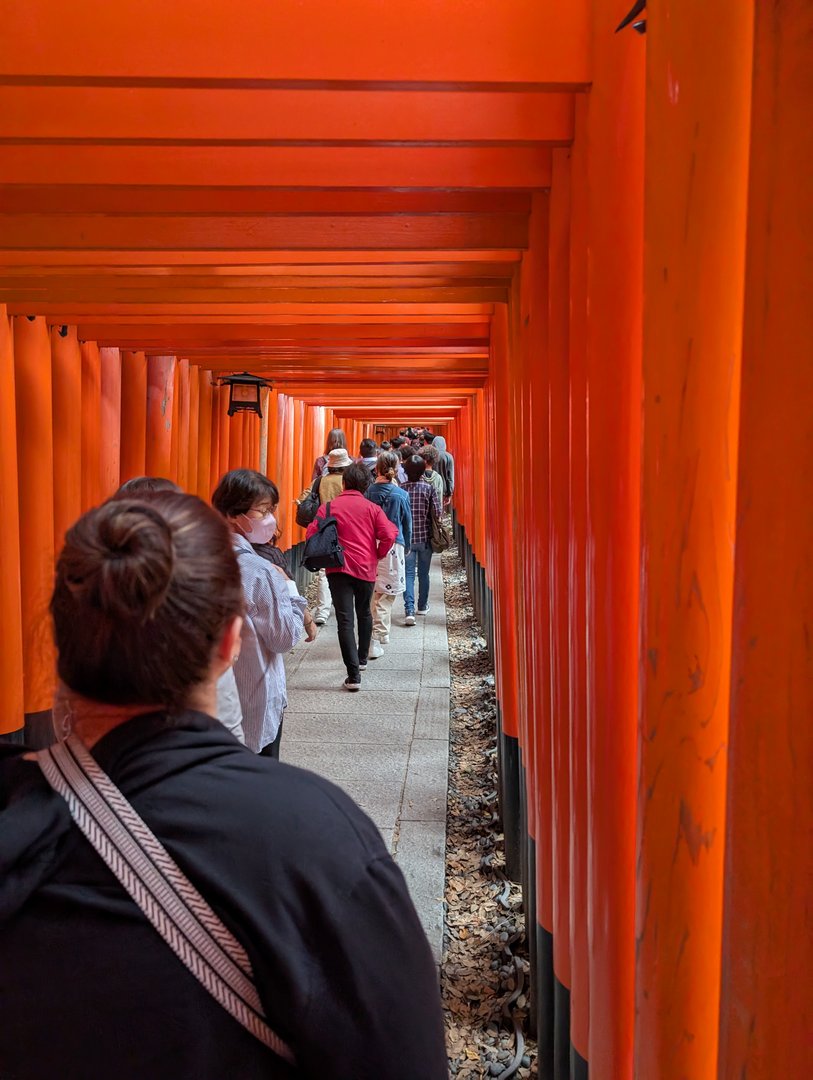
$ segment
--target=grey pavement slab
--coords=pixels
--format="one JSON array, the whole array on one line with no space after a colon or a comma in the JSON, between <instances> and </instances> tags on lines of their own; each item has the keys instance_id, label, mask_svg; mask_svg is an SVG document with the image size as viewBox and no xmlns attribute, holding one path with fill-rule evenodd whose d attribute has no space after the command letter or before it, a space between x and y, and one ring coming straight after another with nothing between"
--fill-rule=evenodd
<instances>
[{"instance_id":1,"label":"grey pavement slab","mask_svg":"<svg viewBox=\"0 0 813 1080\"><path fill-rule=\"evenodd\" d=\"M444 739L448 744L449 732L449 705L450 701L449 690L444 688L424 687L419 694L415 722L414 735L415 739Z\"/></svg>"},{"instance_id":2,"label":"grey pavement slab","mask_svg":"<svg viewBox=\"0 0 813 1080\"><path fill-rule=\"evenodd\" d=\"M403 602L396 601L389 644L381 658L369 662L359 694L349 694L342 686L345 675L333 618L320 632L315 643L301 643L286 659L289 704L282 741L282 760L320 774L340 786L370 816L401 867L436 959L440 960L443 935L443 899L445 868L445 826L448 765L449 704L449 663L440 560L435 560L431 569L430 612L412 627L403 627Z\"/></svg>"},{"instance_id":3,"label":"grey pavement slab","mask_svg":"<svg viewBox=\"0 0 813 1080\"><path fill-rule=\"evenodd\" d=\"M450 671L448 649L425 648L424 653L424 661L421 678L421 685L425 687L450 687Z\"/></svg>"},{"instance_id":4,"label":"grey pavement slab","mask_svg":"<svg viewBox=\"0 0 813 1080\"><path fill-rule=\"evenodd\" d=\"M401 821L395 858L405 878L420 919L429 940L435 959L439 963L442 957L444 884L445 880L445 822L421 822Z\"/></svg>"},{"instance_id":5,"label":"grey pavement slab","mask_svg":"<svg viewBox=\"0 0 813 1080\"><path fill-rule=\"evenodd\" d=\"M383 710L400 713L414 711L416 706L417 691L407 691L364 689L355 693L348 693L342 685L344 674L334 689L314 690L299 690L294 687L295 694L301 694L305 697L295 700L289 692L289 708L298 712L339 714L360 716L365 714L378 715ZM362 673L362 688L366 676ZM386 695L386 702L381 700L381 695Z\"/></svg>"},{"instance_id":6,"label":"grey pavement slab","mask_svg":"<svg viewBox=\"0 0 813 1080\"><path fill-rule=\"evenodd\" d=\"M399 805L398 801L390 797L390 793L382 788L381 784L376 781L343 780L337 783L372 820L376 826L394 831L398 821Z\"/></svg>"},{"instance_id":7,"label":"grey pavement slab","mask_svg":"<svg viewBox=\"0 0 813 1080\"><path fill-rule=\"evenodd\" d=\"M397 789L397 798L399 802L407 768L409 749L408 744L383 746L376 743L330 743L325 741L307 742L294 739L287 740L284 731L282 742L282 759L288 763L298 765L337 782L349 780L369 780L372 776L379 780L384 790Z\"/></svg>"},{"instance_id":8,"label":"grey pavement slab","mask_svg":"<svg viewBox=\"0 0 813 1080\"><path fill-rule=\"evenodd\" d=\"M395 669L382 665L380 660L370 661L367 669L362 675L362 693L371 690L405 690L417 693L421 686L422 673L423 667L412 670ZM324 689L324 678L311 668L306 672L300 672L295 679L294 686L298 691L318 691ZM347 676L343 666L340 672L340 682Z\"/></svg>"},{"instance_id":9,"label":"grey pavement slab","mask_svg":"<svg viewBox=\"0 0 813 1080\"><path fill-rule=\"evenodd\" d=\"M321 741L353 743L410 744L413 735L415 720L415 712L355 716L347 714L332 715L328 713L299 713L290 711L286 712L283 738L288 742L307 742L312 743Z\"/></svg>"},{"instance_id":10,"label":"grey pavement slab","mask_svg":"<svg viewBox=\"0 0 813 1080\"><path fill-rule=\"evenodd\" d=\"M448 739L416 739L412 742L401 809L401 821L446 821L446 794L448 767Z\"/></svg>"}]
</instances>

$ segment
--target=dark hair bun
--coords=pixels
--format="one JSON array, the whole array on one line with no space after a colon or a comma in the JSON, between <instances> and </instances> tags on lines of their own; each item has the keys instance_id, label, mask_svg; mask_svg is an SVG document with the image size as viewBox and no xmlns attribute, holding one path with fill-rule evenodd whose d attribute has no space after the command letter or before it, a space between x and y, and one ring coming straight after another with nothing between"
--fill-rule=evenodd
<instances>
[{"instance_id":1,"label":"dark hair bun","mask_svg":"<svg viewBox=\"0 0 813 1080\"><path fill-rule=\"evenodd\" d=\"M62 556L65 581L72 593L108 616L129 623L143 624L153 617L166 597L172 580L174 555L171 529L160 514L145 502L118 499L110 502L100 509L100 517L93 532L83 530L81 519L70 533Z\"/></svg>"}]
</instances>

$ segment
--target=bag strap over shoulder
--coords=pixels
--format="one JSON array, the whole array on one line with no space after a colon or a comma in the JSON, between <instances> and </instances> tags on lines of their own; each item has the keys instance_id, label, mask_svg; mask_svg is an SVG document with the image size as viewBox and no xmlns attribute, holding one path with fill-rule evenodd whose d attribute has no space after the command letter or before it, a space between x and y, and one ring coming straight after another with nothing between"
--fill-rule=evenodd
<instances>
[{"instance_id":1,"label":"bag strap over shoulder","mask_svg":"<svg viewBox=\"0 0 813 1080\"><path fill-rule=\"evenodd\" d=\"M38 764L53 789L65 799L75 823L155 929L211 996L258 1040L289 1063L296 1063L292 1050L268 1027L247 953L178 866L155 835L77 737L72 735L67 740L36 753Z\"/></svg>"}]
</instances>

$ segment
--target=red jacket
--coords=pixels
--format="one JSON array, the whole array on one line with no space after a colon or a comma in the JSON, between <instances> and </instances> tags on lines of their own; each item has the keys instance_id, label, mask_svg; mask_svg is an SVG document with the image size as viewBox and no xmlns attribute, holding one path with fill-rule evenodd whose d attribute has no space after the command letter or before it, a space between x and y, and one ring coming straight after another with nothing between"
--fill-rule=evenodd
<instances>
[{"instance_id":1,"label":"red jacket","mask_svg":"<svg viewBox=\"0 0 813 1080\"><path fill-rule=\"evenodd\" d=\"M345 564L341 571L328 568L327 573L343 572L365 581L375 581L378 561L389 553L398 535L397 527L388 519L379 506L366 499L358 490L347 490L330 502L331 514L336 519L339 539L345 553ZM317 531L317 521L326 517L326 505L321 506L315 519L307 528L306 536L310 537Z\"/></svg>"}]
</instances>

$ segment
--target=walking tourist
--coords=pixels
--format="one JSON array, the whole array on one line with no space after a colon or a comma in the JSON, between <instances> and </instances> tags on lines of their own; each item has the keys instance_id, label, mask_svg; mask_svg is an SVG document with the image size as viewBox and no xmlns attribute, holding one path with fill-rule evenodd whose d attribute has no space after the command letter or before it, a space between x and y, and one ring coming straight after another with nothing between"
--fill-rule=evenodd
<instances>
[{"instance_id":1,"label":"walking tourist","mask_svg":"<svg viewBox=\"0 0 813 1080\"><path fill-rule=\"evenodd\" d=\"M405 552L409 547L411 539L411 507L409 497L395 482L396 470L400 462L399 455L392 452L379 453L376 468L377 474L376 481L367 489L366 498L379 505L387 517L398 529L396 541L386 556L379 561L372 601L373 635L368 659L376 659L383 655L383 647L389 643L392 607L396 598L405 591Z\"/></svg>"},{"instance_id":2,"label":"walking tourist","mask_svg":"<svg viewBox=\"0 0 813 1080\"><path fill-rule=\"evenodd\" d=\"M254 551L251 544L266 544L276 533L277 524L273 509L280 502L276 484L255 470L238 469L223 475L211 501L230 526L245 593L245 614L242 629L242 644L234 668L243 714L243 727L247 744L254 752L275 758L279 756L284 711L287 705L284 657L303 636L306 601L288 587L288 578L283 568L272 564Z\"/></svg>"},{"instance_id":3,"label":"walking tourist","mask_svg":"<svg viewBox=\"0 0 813 1080\"><path fill-rule=\"evenodd\" d=\"M371 605L379 561L387 555L397 538L398 528L388 519L379 506L363 497L371 483L368 467L360 462L345 468L342 479L344 492L319 508L315 521L308 526L306 535L310 537L317 531L319 522L329 514L336 520L339 541L344 551L344 566L326 571L336 614L338 635L342 657L347 673L344 685L348 691L358 691L361 686L360 674L367 666L373 626ZM355 628L356 620L358 625L358 637Z\"/></svg>"},{"instance_id":4,"label":"walking tourist","mask_svg":"<svg viewBox=\"0 0 813 1080\"><path fill-rule=\"evenodd\" d=\"M425 478L425 461L418 455L413 455L403 464L409 481L402 488L409 495L412 514L412 536L405 566L406 576L404 596L406 626L415 626L415 579L417 571L418 583L418 615L426 615L429 610L429 574L432 556L431 537L431 512L441 517L441 508L436 491Z\"/></svg>"}]
</instances>

